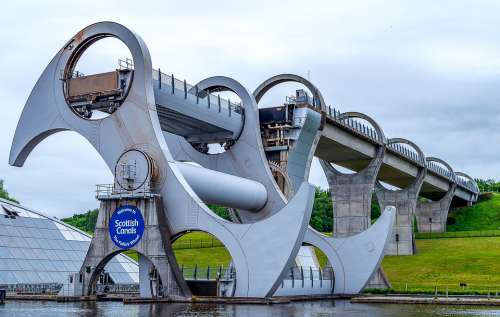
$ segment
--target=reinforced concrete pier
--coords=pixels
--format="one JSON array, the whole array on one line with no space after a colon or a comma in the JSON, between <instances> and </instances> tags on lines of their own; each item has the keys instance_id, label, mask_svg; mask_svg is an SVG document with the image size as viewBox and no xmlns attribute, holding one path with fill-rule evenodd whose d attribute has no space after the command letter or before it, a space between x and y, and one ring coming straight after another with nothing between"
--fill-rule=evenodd
<instances>
[{"instance_id":1,"label":"reinforced concrete pier","mask_svg":"<svg viewBox=\"0 0 500 317\"><path fill-rule=\"evenodd\" d=\"M412 255L416 252L413 230L413 220L421 186L422 186L426 173L425 157L422 151L413 142L400 138L388 140L388 144L404 143L414 148L418 154L422 163L418 169L417 175L413 183L403 189L395 190L388 189L378 181L375 187L375 191L381 210L388 206L392 206L396 207L396 220L390 240L385 251L385 255Z\"/></svg>"}]
</instances>

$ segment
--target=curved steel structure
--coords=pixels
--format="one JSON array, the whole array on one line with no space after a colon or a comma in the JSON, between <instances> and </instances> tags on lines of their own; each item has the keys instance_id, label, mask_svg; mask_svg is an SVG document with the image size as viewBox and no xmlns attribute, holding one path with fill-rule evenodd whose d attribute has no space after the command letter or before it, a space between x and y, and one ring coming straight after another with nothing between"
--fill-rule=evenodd
<instances>
[{"instance_id":1,"label":"curved steel structure","mask_svg":"<svg viewBox=\"0 0 500 317\"><path fill-rule=\"evenodd\" d=\"M113 224L109 222L113 208L134 205L144 218L147 234L130 248L140 253L141 276L146 277L151 269L155 268L163 285L165 296L178 296L189 298L192 294L173 255L170 243L186 232L199 231L210 233L225 245L232 257L231 272L221 280L224 296L252 297L359 292L378 268L391 234L396 210L389 204L383 204L385 210L381 218L368 229L369 223L356 234L344 237L328 237L308 227L314 196L314 187L307 182L313 157L325 144L320 142L329 135L323 128L338 125L339 129L349 129L382 149L374 154L377 167L371 171L370 181L373 186L379 168L386 155L385 147L404 142L414 148L419 155L406 155L396 147L390 148L418 164L417 182L421 182L426 167L424 153L413 142L403 139L386 139L381 127L369 116L357 112L337 113L327 106L321 93L310 81L294 74L281 74L264 81L252 94L236 80L221 75L207 78L192 86L152 69L152 61L147 47L140 37L122 25L111 22L100 22L84 28L66 43L47 66L32 91L20 118L13 141L9 161L11 165L22 166L33 149L48 136L60 131L75 131L89 141L115 175L115 182L108 195L99 196L101 207L97 231L79 274L88 276L83 283L80 294L87 295L93 293L93 286L105 263L116 254L123 251L106 232ZM286 168L276 165L286 172L292 188L290 197L285 197L274 180L261 134L258 104L264 94L273 87L284 82L296 82L305 85L313 96L295 107L286 125L294 142L288 148ZM79 57L89 46L106 37L116 37L127 46L133 56L133 68L75 78L74 71ZM295 289L287 283L297 277L293 272L302 244L315 245L325 253L335 272L335 277L317 287ZM206 203L216 203L230 208L238 222L230 222L219 217L207 207ZM212 94L220 91L232 91L242 100L240 106ZM362 125L350 123L350 116L371 122L375 132ZM220 153L209 153L212 144L220 144L226 150ZM94 120L92 113L102 111L107 117ZM147 290L143 292L141 279L141 295L152 296ZM350 136L345 130L342 135L344 140ZM359 147L363 152L369 145Z\"/></svg>"}]
</instances>

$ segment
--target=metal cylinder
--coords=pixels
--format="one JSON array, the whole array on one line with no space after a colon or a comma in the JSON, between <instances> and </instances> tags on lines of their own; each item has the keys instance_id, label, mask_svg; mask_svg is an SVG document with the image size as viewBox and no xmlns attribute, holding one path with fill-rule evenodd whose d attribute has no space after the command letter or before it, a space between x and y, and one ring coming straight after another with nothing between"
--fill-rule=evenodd
<instances>
[{"instance_id":1,"label":"metal cylinder","mask_svg":"<svg viewBox=\"0 0 500 317\"><path fill-rule=\"evenodd\" d=\"M179 162L176 164L189 184L202 201L206 203L219 205L227 207L252 211L257 211L263 208L267 201L267 192L265 187L260 183L255 181L208 169L187 163Z\"/></svg>"}]
</instances>

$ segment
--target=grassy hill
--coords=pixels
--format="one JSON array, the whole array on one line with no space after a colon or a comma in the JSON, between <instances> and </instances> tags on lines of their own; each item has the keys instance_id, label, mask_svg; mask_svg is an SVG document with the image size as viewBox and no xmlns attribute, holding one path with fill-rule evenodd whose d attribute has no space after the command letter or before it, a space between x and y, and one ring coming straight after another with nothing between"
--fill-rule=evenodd
<instances>
[{"instance_id":1,"label":"grassy hill","mask_svg":"<svg viewBox=\"0 0 500 317\"><path fill-rule=\"evenodd\" d=\"M500 237L474 237L471 238L416 239L418 253L413 256L386 256L383 261L382 266L393 286L396 291L405 291L407 284L409 292L433 292L436 285L442 292L447 285L450 292L472 292L479 291L486 292L489 287L493 292L500 289L500 255ZM460 283L468 284L466 289L460 289Z\"/></svg>"},{"instance_id":2,"label":"grassy hill","mask_svg":"<svg viewBox=\"0 0 500 317\"><path fill-rule=\"evenodd\" d=\"M448 219L447 231L460 231L483 230L500 230L500 194L496 193L488 193L480 195L480 201L472 206L455 209L450 211Z\"/></svg>"}]
</instances>

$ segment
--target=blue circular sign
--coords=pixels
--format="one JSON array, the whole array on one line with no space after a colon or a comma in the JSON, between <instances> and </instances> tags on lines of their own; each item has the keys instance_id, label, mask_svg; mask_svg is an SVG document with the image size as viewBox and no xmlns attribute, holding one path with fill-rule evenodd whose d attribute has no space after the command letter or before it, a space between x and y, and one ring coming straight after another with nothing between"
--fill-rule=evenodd
<instances>
[{"instance_id":1,"label":"blue circular sign","mask_svg":"<svg viewBox=\"0 0 500 317\"><path fill-rule=\"evenodd\" d=\"M140 210L136 206L128 205L124 205L117 208L113 213L110 219L109 228L110 237L115 245L122 249L129 249L139 242L142 237L144 230L144 220Z\"/></svg>"}]
</instances>

